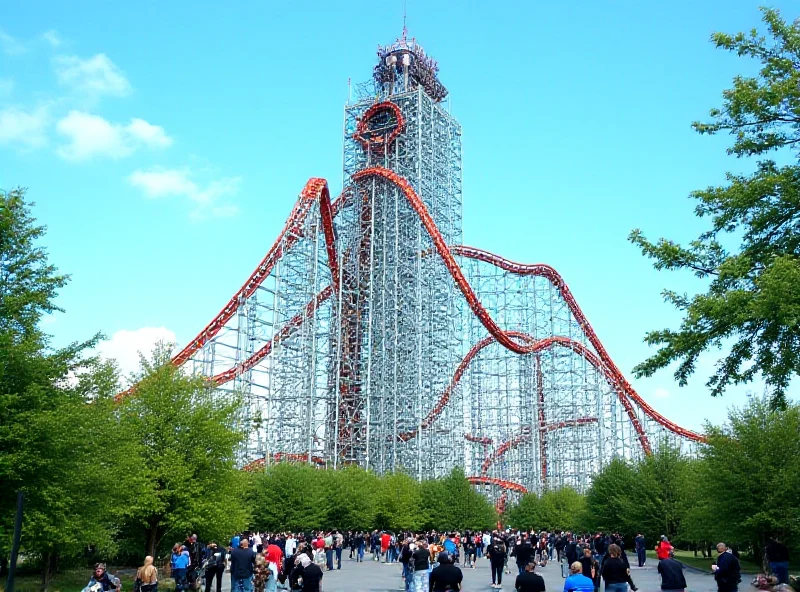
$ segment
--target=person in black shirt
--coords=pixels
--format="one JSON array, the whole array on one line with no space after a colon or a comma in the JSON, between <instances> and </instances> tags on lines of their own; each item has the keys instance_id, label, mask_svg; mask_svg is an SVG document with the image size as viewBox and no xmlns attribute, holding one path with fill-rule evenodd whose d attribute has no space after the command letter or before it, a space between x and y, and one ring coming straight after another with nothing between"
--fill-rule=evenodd
<instances>
[{"instance_id":1,"label":"person in black shirt","mask_svg":"<svg viewBox=\"0 0 800 592\"><path fill-rule=\"evenodd\" d=\"M306 554L303 553L297 556L296 562L297 566L293 572L292 576L296 579L302 580L301 588L302 592L319 592L323 575L321 568L310 560Z\"/></svg>"},{"instance_id":2,"label":"person in black shirt","mask_svg":"<svg viewBox=\"0 0 800 592\"><path fill-rule=\"evenodd\" d=\"M657 566L657 570L661 576L661 589L667 591L683 591L686 587L686 582L681 563L671 558L667 558L659 561Z\"/></svg>"},{"instance_id":3,"label":"person in black shirt","mask_svg":"<svg viewBox=\"0 0 800 592\"><path fill-rule=\"evenodd\" d=\"M578 561L582 567L582 574L592 580L595 590L599 590L600 578L600 573L599 565L592 555L591 549L587 547L584 549L583 556Z\"/></svg>"},{"instance_id":4,"label":"person in black shirt","mask_svg":"<svg viewBox=\"0 0 800 592\"><path fill-rule=\"evenodd\" d=\"M515 583L515 589L519 592L545 592L545 583L542 577L534 572L536 565L535 563L528 563L525 567L525 571L517 576Z\"/></svg>"},{"instance_id":5,"label":"person in black shirt","mask_svg":"<svg viewBox=\"0 0 800 592\"><path fill-rule=\"evenodd\" d=\"M413 567L413 585L412 587L414 592L427 592L429 587L428 579L430 562L430 554L427 541L424 537L417 540L417 548L413 551L410 562Z\"/></svg>"},{"instance_id":6,"label":"person in black shirt","mask_svg":"<svg viewBox=\"0 0 800 592\"><path fill-rule=\"evenodd\" d=\"M767 545L765 549L765 553L771 571L778 580L778 584L783 584L788 583L789 557L789 552L787 547L780 542L778 538L773 538Z\"/></svg>"},{"instance_id":7,"label":"person in black shirt","mask_svg":"<svg viewBox=\"0 0 800 592\"><path fill-rule=\"evenodd\" d=\"M719 555L717 559L717 563L712 565L712 568L719 592L736 592L738 589L738 585L741 580L740 565L738 559L724 543L718 543L717 548Z\"/></svg>"},{"instance_id":8,"label":"person in black shirt","mask_svg":"<svg viewBox=\"0 0 800 592\"><path fill-rule=\"evenodd\" d=\"M533 555L533 548L530 541L526 535L523 535L523 537L514 548L514 554L516 558L516 562L518 569L518 573L521 574L525 571L525 566L529 563Z\"/></svg>"},{"instance_id":9,"label":"person in black shirt","mask_svg":"<svg viewBox=\"0 0 800 592\"><path fill-rule=\"evenodd\" d=\"M502 583L503 568L507 555L506 547L501 538L494 537L486 552L488 558L490 562L491 575L492 579L492 588L500 587Z\"/></svg>"},{"instance_id":10,"label":"person in black shirt","mask_svg":"<svg viewBox=\"0 0 800 592\"><path fill-rule=\"evenodd\" d=\"M446 552L441 552L438 557L439 566L435 568L431 571L429 585L429 592L445 592L447 591L456 592L460 590L463 577L461 570L455 565L452 556Z\"/></svg>"}]
</instances>

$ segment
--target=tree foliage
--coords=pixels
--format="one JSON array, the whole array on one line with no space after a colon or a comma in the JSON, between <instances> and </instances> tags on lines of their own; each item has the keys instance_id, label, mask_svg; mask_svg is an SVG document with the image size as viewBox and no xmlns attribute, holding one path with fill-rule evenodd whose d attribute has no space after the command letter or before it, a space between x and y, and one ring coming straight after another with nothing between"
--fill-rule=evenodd
<instances>
[{"instance_id":1,"label":"tree foliage","mask_svg":"<svg viewBox=\"0 0 800 592\"><path fill-rule=\"evenodd\" d=\"M667 535L672 541L678 533L687 510L692 504L689 494L692 462L664 443L652 454L631 465L617 458L595 477L587 493L588 525L594 530L617 531L631 538L641 531L649 540L656 540L659 535Z\"/></svg>"},{"instance_id":2,"label":"tree foliage","mask_svg":"<svg viewBox=\"0 0 800 592\"><path fill-rule=\"evenodd\" d=\"M792 404L780 412L771 409L767 401L755 398L746 408L731 411L727 422L723 427L707 426L708 446L704 448L697 481L699 485L695 504L685 522L695 530L704 526L709 529L715 539L733 542L756 551L756 557L760 559L760 551L770 536L778 535L790 543L800 541L800 417L800 406Z\"/></svg>"},{"instance_id":3,"label":"tree foliage","mask_svg":"<svg viewBox=\"0 0 800 592\"><path fill-rule=\"evenodd\" d=\"M68 281L48 261L47 252L38 244L46 229L35 224L23 189L0 193L0 481L4 493L0 497L0 554L9 548L14 517L15 491L22 490L26 497L21 546L26 556L44 559L43 582L45 586L59 555L77 554L90 540L100 549L113 549L115 529L108 525L124 503L124 490L119 483L119 436L115 429L111 399L117 380L115 367L86 355L96 338L59 349L50 348L49 337L39 328L44 315L59 310L52 300Z\"/></svg>"},{"instance_id":4,"label":"tree foliage","mask_svg":"<svg viewBox=\"0 0 800 592\"><path fill-rule=\"evenodd\" d=\"M586 511L586 498L571 488L566 487L547 491L540 496L535 493L524 495L517 504L511 507L506 513L504 517L505 522L514 527L529 530L554 529L560 531L576 531L584 527Z\"/></svg>"},{"instance_id":5,"label":"tree foliage","mask_svg":"<svg viewBox=\"0 0 800 592\"><path fill-rule=\"evenodd\" d=\"M712 395L719 395L731 384L747 383L760 373L772 391L772 405L778 407L785 405L785 391L794 375L800 371L800 248L800 171L795 152L800 140L800 24L784 22L777 10L763 9L763 18L768 35L762 37L755 29L748 34L715 33L711 38L717 47L760 62L762 68L755 77L736 76L732 88L724 91L722 108L710 110L711 122L692 124L700 134L730 133L734 142L727 152L738 157L764 157L772 151L789 164L781 165L770 159L759 160L752 174L727 174L727 185L696 191L690 195L696 200L695 215L710 219L709 229L685 247L663 238L653 244L635 229L629 239L654 261L655 269L688 270L708 282L707 292L690 297L668 289L663 293L666 300L685 313L679 330L666 329L649 332L644 339L648 344L661 346L657 353L633 369L637 377L648 376L674 362L680 362L674 374L680 385L686 385L702 352L733 344L707 383ZM725 247L739 241L736 249Z\"/></svg>"},{"instance_id":6,"label":"tree foliage","mask_svg":"<svg viewBox=\"0 0 800 592\"><path fill-rule=\"evenodd\" d=\"M321 470L305 464L275 464L254 475L253 514L253 527L267 531L298 530L315 530L323 528L337 528L343 530L370 530L375 528L393 530L414 530L434 528L438 530L491 528L496 522L497 517L494 509L487 499L474 490L461 471L456 469L444 478L419 482L401 472L378 476L361 468L349 467L337 470Z\"/></svg>"},{"instance_id":7,"label":"tree foliage","mask_svg":"<svg viewBox=\"0 0 800 592\"><path fill-rule=\"evenodd\" d=\"M233 395L219 396L202 377L190 377L170 363L170 350L162 345L157 347L150 360L142 358L142 367L134 392L123 399L119 411L120 430L127 444L128 487L136 494L123 514L128 525L138 525L148 554L155 555L156 550L183 538L192 531L205 539L223 539L246 525L249 517L245 501L248 477L235 467L235 454L244 439L244 427L236 421L242 404L241 397Z\"/></svg>"}]
</instances>

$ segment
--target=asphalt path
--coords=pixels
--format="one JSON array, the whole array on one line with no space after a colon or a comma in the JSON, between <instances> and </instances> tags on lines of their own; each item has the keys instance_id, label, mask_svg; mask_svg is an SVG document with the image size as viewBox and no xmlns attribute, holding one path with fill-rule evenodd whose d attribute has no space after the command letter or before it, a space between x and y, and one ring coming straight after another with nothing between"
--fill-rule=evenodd
<instances>
[{"instance_id":1,"label":"asphalt path","mask_svg":"<svg viewBox=\"0 0 800 592\"><path fill-rule=\"evenodd\" d=\"M371 561L368 553L363 564L347 559L349 551L345 551L341 570L325 571L323 579L324 592L391 592L405 590L402 578L402 566L398 563L388 564ZM474 569L460 566L464 575L462 590L466 592L493 592L489 567L487 559L479 559ZM660 579L655 562L650 559L644 568L632 567L632 578L640 592L660 592ZM683 571L687 582L687 592L717 592L714 578L709 574L698 573L687 569ZM546 566L536 570L544 578L547 592L562 592L564 583L559 563L551 562ZM516 575L516 566L512 566L512 575L504 574L502 588L503 592L514 592L514 582ZM225 573L223 581L223 592L230 592L230 575ZM739 587L745 590L745 581Z\"/></svg>"}]
</instances>

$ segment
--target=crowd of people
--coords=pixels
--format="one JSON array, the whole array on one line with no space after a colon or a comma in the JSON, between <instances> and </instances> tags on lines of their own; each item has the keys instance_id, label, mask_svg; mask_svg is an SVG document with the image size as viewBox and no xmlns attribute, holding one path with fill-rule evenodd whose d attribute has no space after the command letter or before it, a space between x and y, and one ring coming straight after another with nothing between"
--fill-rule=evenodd
<instances>
[{"instance_id":1,"label":"crowd of people","mask_svg":"<svg viewBox=\"0 0 800 592\"><path fill-rule=\"evenodd\" d=\"M563 592L598 592L602 584L606 592L637 592L623 538L616 533L590 533L514 531L509 530L439 533L435 531L421 533L377 531L297 533L250 533L234 536L227 546L211 542L202 546L194 534L173 547L170 562L171 575L175 580L176 592L184 592L189 589L220 592L225 571L230 570L231 592L276 592L280 590L322 592L323 572L342 569L342 556L349 549L348 558L358 563L369 553L371 561L402 564L402 576L406 592L454 592L460 590L463 577L461 568L474 569L480 559L485 558L490 568L492 589L502 589L504 575L514 574L514 588L519 592L545 592L545 581L537 571L554 561L560 564L564 583ZM674 559L672 545L663 535L655 546L662 591L683 591L687 587L682 564ZM717 547L718 557L712 568L719 592L736 592L741 581L740 564L736 554L721 542ZM788 549L774 539L765 551L780 583L788 579ZM134 592L157 592L158 574L151 557L147 557L137 573ZM119 580L106 572L104 565L98 564L87 592L119 592ZM640 534L634 540L638 566L645 567L647 546L644 535Z\"/></svg>"}]
</instances>

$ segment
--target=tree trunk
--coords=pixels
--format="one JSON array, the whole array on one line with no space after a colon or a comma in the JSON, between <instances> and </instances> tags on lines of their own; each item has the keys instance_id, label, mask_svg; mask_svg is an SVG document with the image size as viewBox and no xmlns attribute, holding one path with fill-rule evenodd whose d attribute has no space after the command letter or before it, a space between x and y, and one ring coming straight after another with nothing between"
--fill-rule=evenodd
<instances>
[{"instance_id":1,"label":"tree trunk","mask_svg":"<svg viewBox=\"0 0 800 592\"><path fill-rule=\"evenodd\" d=\"M156 550L158 539L158 523L151 521L148 526L147 533L146 554L155 558L156 556Z\"/></svg>"},{"instance_id":2,"label":"tree trunk","mask_svg":"<svg viewBox=\"0 0 800 592\"><path fill-rule=\"evenodd\" d=\"M42 592L46 592L49 586L51 580L56 571L58 562L58 554L56 553L47 552L44 557L44 561L42 579L40 588Z\"/></svg>"}]
</instances>

